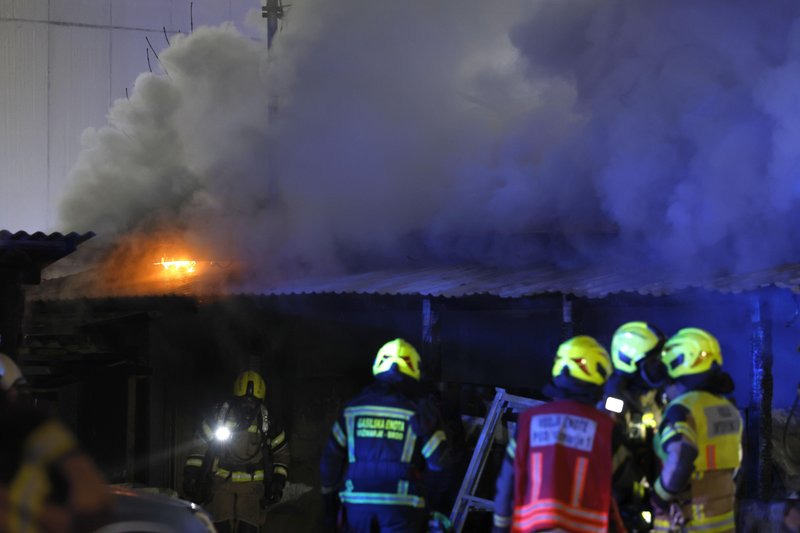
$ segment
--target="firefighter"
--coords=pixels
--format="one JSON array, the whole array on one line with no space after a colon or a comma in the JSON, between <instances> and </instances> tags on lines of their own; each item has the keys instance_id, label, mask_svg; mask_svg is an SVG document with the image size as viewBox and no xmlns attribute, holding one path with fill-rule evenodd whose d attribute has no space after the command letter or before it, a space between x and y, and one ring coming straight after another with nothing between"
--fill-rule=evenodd
<instances>
[{"instance_id":1,"label":"firefighter","mask_svg":"<svg viewBox=\"0 0 800 533\"><path fill-rule=\"evenodd\" d=\"M666 342L662 355L670 380L666 390L669 401L655 439L655 449L664 464L655 485L652 500L655 511L654 531L700 531L716 533L735 530L734 514L735 498L734 476L741 464L742 419L735 405L724 396L733 391L733 383L729 375L721 370L723 361L718 340L704 329L686 328L680 330Z\"/></svg>"},{"instance_id":2,"label":"firefighter","mask_svg":"<svg viewBox=\"0 0 800 533\"><path fill-rule=\"evenodd\" d=\"M658 474L657 460L653 448L654 431L660 421L663 405L660 400L659 388L664 384L666 372L661 361L661 352L666 339L662 332L653 325L640 321L624 323L614 333L611 345L611 359L615 370L606 383L603 407L613 413L618 429L625 438L625 448L631 452L631 474L635 480L630 490L614 491L624 523L629 531L645 531L650 529L650 519L652 515L648 494Z\"/></svg>"},{"instance_id":3,"label":"firefighter","mask_svg":"<svg viewBox=\"0 0 800 533\"><path fill-rule=\"evenodd\" d=\"M346 531L363 532L389 531L414 532L426 531L428 516L425 497L421 490L422 474L425 468L440 470L449 466L452 459L449 444L437 404L419 392L420 368L420 355L410 343L398 337L379 348L372 370L375 380L345 406L342 414L334 424L321 460L322 495L325 500L327 530L334 529L339 501L343 506Z\"/></svg>"},{"instance_id":4,"label":"firefighter","mask_svg":"<svg viewBox=\"0 0 800 533\"><path fill-rule=\"evenodd\" d=\"M614 436L614 422L609 414L595 407L603 395L603 387L612 372L612 366L608 352L592 337L576 336L559 345L552 369L552 380L542 391L554 401L528 409L519 416L516 435L507 446L497 483L494 505L493 530L497 532L566 531L605 532L611 528L622 529L618 513L612 514L612 485L626 483L618 476L625 467L622 441Z\"/></svg>"},{"instance_id":5,"label":"firefighter","mask_svg":"<svg viewBox=\"0 0 800 533\"><path fill-rule=\"evenodd\" d=\"M610 354L614 370L605 385L605 408L621 416L614 417L624 419L627 431L632 439L639 441L646 439L647 428L655 428L660 420L662 408L658 392L659 387L663 386L666 378L666 372L661 361L661 352L666 339L661 331L649 323L638 321L625 323L616 330L612 339Z\"/></svg>"},{"instance_id":6,"label":"firefighter","mask_svg":"<svg viewBox=\"0 0 800 533\"><path fill-rule=\"evenodd\" d=\"M184 493L190 500L206 505L219 532L258 532L265 520L267 507L281 500L288 475L290 455L286 434L276 417L265 407L266 383L258 373L248 369L235 379L232 398L215 407L213 414L202 422L197 446L188 457L184 469Z\"/></svg>"},{"instance_id":7,"label":"firefighter","mask_svg":"<svg viewBox=\"0 0 800 533\"><path fill-rule=\"evenodd\" d=\"M113 502L104 477L92 459L80 449L74 436L62 423L19 399L19 388L26 383L16 363L4 354L0 354L0 532L55 532L73 533L94 531L110 520Z\"/></svg>"}]
</instances>

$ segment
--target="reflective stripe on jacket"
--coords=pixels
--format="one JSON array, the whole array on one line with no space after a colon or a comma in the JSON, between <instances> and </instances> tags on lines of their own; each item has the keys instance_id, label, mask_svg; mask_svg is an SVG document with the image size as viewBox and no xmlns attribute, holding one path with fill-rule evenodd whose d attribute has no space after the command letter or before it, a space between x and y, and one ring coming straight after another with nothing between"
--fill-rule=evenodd
<instances>
[{"instance_id":1,"label":"reflective stripe on jacket","mask_svg":"<svg viewBox=\"0 0 800 533\"><path fill-rule=\"evenodd\" d=\"M390 505L424 509L426 503L419 486L422 469L440 469L440 462L449 447L436 405L424 404L425 399L409 397L388 384L376 381L346 405L341 416L334 424L322 458L321 469L322 485L325 490L341 487L340 498L343 503L351 505Z\"/></svg>"},{"instance_id":2,"label":"reflective stripe on jacket","mask_svg":"<svg viewBox=\"0 0 800 533\"><path fill-rule=\"evenodd\" d=\"M610 417L591 406L568 400L562 400L530 408L520 416L515 446L509 446L508 453L514 453L514 505L511 523L513 532L529 532L560 528L570 531L607 532L612 489L612 438L613 422ZM496 516L495 520L502 520L502 516Z\"/></svg>"},{"instance_id":3,"label":"reflective stripe on jacket","mask_svg":"<svg viewBox=\"0 0 800 533\"><path fill-rule=\"evenodd\" d=\"M665 413L679 405L687 411L687 416L674 422L670 419L660 428L655 440L656 451L662 459L666 456L665 445L672 439L679 436L697 448L698 455L694 463L697 473L712 470L737 469L741 463L741 447L742 425L741 417L735 406L726 398L703 391L690 391L669 402Z\"/></svg>"},{"instance_id":4,"label":"reflective stripe on jacket","mask_svg":"<svg viewBox=\"0 0 800 533\"><path fill-rule=\"evenodd\" d=\"M263 468L271 463L271 474L287 476L290 459L290 453L285 431L269 413L265 405L259 406L259 410L249 424L241 424L239 413L231 402L226 402L216 407L212 415L202 421L199 433L200 438L196 440L194 448L187 457L184 468L203 468L205 461L210 461L209 470L215 477L237 483L254 481L263 482L270 471ZM225 427L231 432L228 440L221 444L215 441L215 431L221 427ZM209 449L214 453L207 456Z\"/></svg>"}]
</instances>

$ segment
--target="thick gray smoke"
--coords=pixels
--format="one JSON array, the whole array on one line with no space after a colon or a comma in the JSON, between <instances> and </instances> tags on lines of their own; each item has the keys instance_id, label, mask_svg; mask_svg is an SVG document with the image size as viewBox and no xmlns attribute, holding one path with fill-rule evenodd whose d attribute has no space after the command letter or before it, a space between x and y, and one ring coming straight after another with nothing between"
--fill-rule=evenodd
<instances>
[{"instance_id":1,"label":"thick gray smoke","mask_svg":"<svg viewBox=\"0 0 800 533\"><path fill-rule=\"evenodd\" d=\"M567 265L602 262L630 266L644 261L668 270L743 271L800 259L798 216L800 153L800 4L794 1L556 0L547 1L407 0L400 2L297 0L271 49L229 27L198 29L160 53L165 73L140 75L130 99L115 102L107 126L88 133L61 209L63 228L114 236L176 220L186 236L221 257L261 264L270 272L352 270L374 266L466 262L521 266L554 261Z\"/></svg>"}]
</instances>

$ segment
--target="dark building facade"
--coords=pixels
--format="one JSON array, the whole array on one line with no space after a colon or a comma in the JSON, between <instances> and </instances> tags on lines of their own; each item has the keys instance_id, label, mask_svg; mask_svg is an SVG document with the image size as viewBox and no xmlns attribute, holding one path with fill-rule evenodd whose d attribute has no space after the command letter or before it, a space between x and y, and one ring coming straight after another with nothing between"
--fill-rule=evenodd
<instances>
[{"instance_id":1,"label":"dark building facade","mask_svg":"<svg viewBox=\"0 0 800 533\"><path fill-rule=\"evenodd\" d=\"M707 328L720 339L726 367L736 382L735 398L747 421L741 496L752 499L776 497L791 489L773 463L772 407L788 407L796 390L796 354L800 337L798 305L790 284L778 279L764 284L762 278L721 281L697 287L655 286L645 290L616 290L614 284L592 285L590 278L573 278L572 289L562 281L520 276L514 285L504 273L485 274L481 281L451 274L449 278L428 273L424 279L376 274L369 284L362 275L357 285L343 277L323 286L287 286L265 290L265 294L200 296L187 294L104 298L64 298L48 296L46 284L29 294L20 359L39 391L76 429L79 436L114 482L130 482L159 487L179 488L183 459L202 410L227 394L237 373L249 367L261 371L266 378L271 405L282 415L289 434L293 456L291 482L309 488L318 486L318 461L328 430L341 405L371 378L370 369L377 348L391 338L404 337L420 349L426 370L446 403L466 415L482 416L496 386L535 398L547 380L554 351L562 340L574 334L590 334L607 345L615 328L629 320L651 321L669 334L684 326ZM313 530L314 491L310 491L284 512L299 530Z\"/></svg>"}]
</instances>

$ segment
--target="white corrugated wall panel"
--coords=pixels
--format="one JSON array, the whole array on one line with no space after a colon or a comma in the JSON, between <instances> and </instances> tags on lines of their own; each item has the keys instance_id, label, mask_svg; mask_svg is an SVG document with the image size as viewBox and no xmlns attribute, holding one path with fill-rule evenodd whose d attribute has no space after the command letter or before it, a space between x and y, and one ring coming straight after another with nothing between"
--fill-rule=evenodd
<instances>
[{"instance_id":1,"label":"white corrugated wall panel","mask_svg":"<svg viewBox=\"0 0 800 533\"><path fill-rule=\"evenodd\" d=\"M75 23L92 25L107 26L110 24L110 0L55 0L50 2L50 20L61 23ZM132 3L137 3L138 0L132 0Z\"/></svg>"},{"instance_id":2,"label":"white corrugated wall panel","mask_svg":"<svg viewBox=\"0 0 800 533\"><path fill-rule=\"evenodd\" d=\"M33 20L42 21L47 20L48 14L48 0L0 0L0 18L10 18L26 20Z\"/></svg>"},{"instance_id":3,"label":"white corrugated wall panel","mask_svg":"<svg viewBox=\"0 0 800 533\"><path fill-rule=\"evenodd\" d=\"M230 0L195 0L193 3L193 16L194 28L201 26L217 26L223 21L228 21L232 20L232 8Z\"/></svg>"},{"instance_id":4,"label":"white corrugated wall panel","mask_svg":"<svg viewBox=\"0 0 800 533\"><path fill-rule=\"evenodd\" d=\"M171 0L169 2L171 10L171 19L170 19L172 26L184 33L188 33L190 29L190 23L192 8L192 0ZM163 0L165 3L169 0Z\"/></svg>"},{"instance_id":5,"label":"white corrugated wall panel","mask_svg":"<svg viewBox=\"0 0 800 533\"><path fill-rule=\"evenodd\" d=\"M216 25L231 20L244 29L244 17L250 9L259 9L260 0L0 0L0 184L4 185L0 199L0 228L51 231L65 229L57 226L57 208L72 166L81 148L80 139L86 127L101 127L107 124L106 115L112 100L125 97L125 88L132 90L135 78L147 70L146 35L159 53L167 46L162 30L189 32L191 4L195 25ZM151 57L154 70L158 68L155 58Z\"/></svg>"},{"instance_id":6,"label":"white corrugated wall panel","mask_svg":"<svg viewBox=\"0 0 800 533\"><path fill-rule=\"evenodd\" d=\"M148 37L156 51L160 54L166 45L163 33L121 30L112 30L111 58L111 101L121 98L125 98L127 89L129 94L132 93L134 83L138 75L144 72L148 72L147 57L147 51L148 45L144 37ZM151 52L150 61L154 72L162 72L155 57Z\"/></svg>"},{"instance_id":7,"label":"white corrugated wall panel","mask_svg":"<svg viewBox=\"0 0 800 533\"><path fill-rule=\"evenodd\" d=\"M12 230L41 230L46 218L46 204L48 181L47 135L48 77L48 36L47 25L43 24L0 21L0 50L4 50L0 58L0 185L0 227Z\"/></svg>"},{"instance_id":8,"label":"white corrugated wall panel","mask_svg":"<svg viewBox=\"0 0 800 533\"><path fill-rule=\"evenodd\" d=\"M50 49L50 125L49 132L50 154L50 184L49 204L53 219L70 170L81 147L80 136L87 127L101 127L107 123L106 117L110 102L110 30L63 26L51 26ZM49 220L52 225L57 220ZM72 228L59 228L68 231Z\"/></svg>"},{"instance_id":9,"label":"white corrugated wall panel","mask_svg":"<svg viewBox=\"0 0 800 533\"><path fill-rule=\"evenodd\" d=\"M111 41L111 101L125 97L125 91L131 92L135 81L138 75L148 71L147 55L148 45L146 37L159 55L168 46L167 39L172 39L178 31L187 33L189 28L188 1L186 5L185 26L176 25L173 5L180 2L167 0L140 0L134 4L127 0L112 0L112 15L113 27ZM155 56L151 52L150 62L154 72L161 72ZM166 29L166 38L163 30Z\"/></svg>"},{"instance_id":10,"label":"white corrugated wall panel","mask_svg":"<svg viewBox=\"0 0 800 533\"><path fill-rule=\"evenodd\" d=\"M168 0L111 0L111 24L116 28L153 30L161 31L165 26L168 32L177 31L188 31L188 23L185 27L179 27L177 21L173 21L172 2ZM188 21L188 3L186 18Z\"/></svg>"},{"instance_id":11,"label":"white corrugated wall panel","mask_svg":"<svg viewBox=\"0 0 800 533\"><path fill-rule=\"evenodd\" d=\"M251 10L256 10L251 15L254 20L260 20L261 4L261 0L231 0L231 19L242 32L249 35L255 35L259 34L246 24L247 17ZM264 26L266 27L266 21L263 21Z\"/></svg>"}]
</instances>

